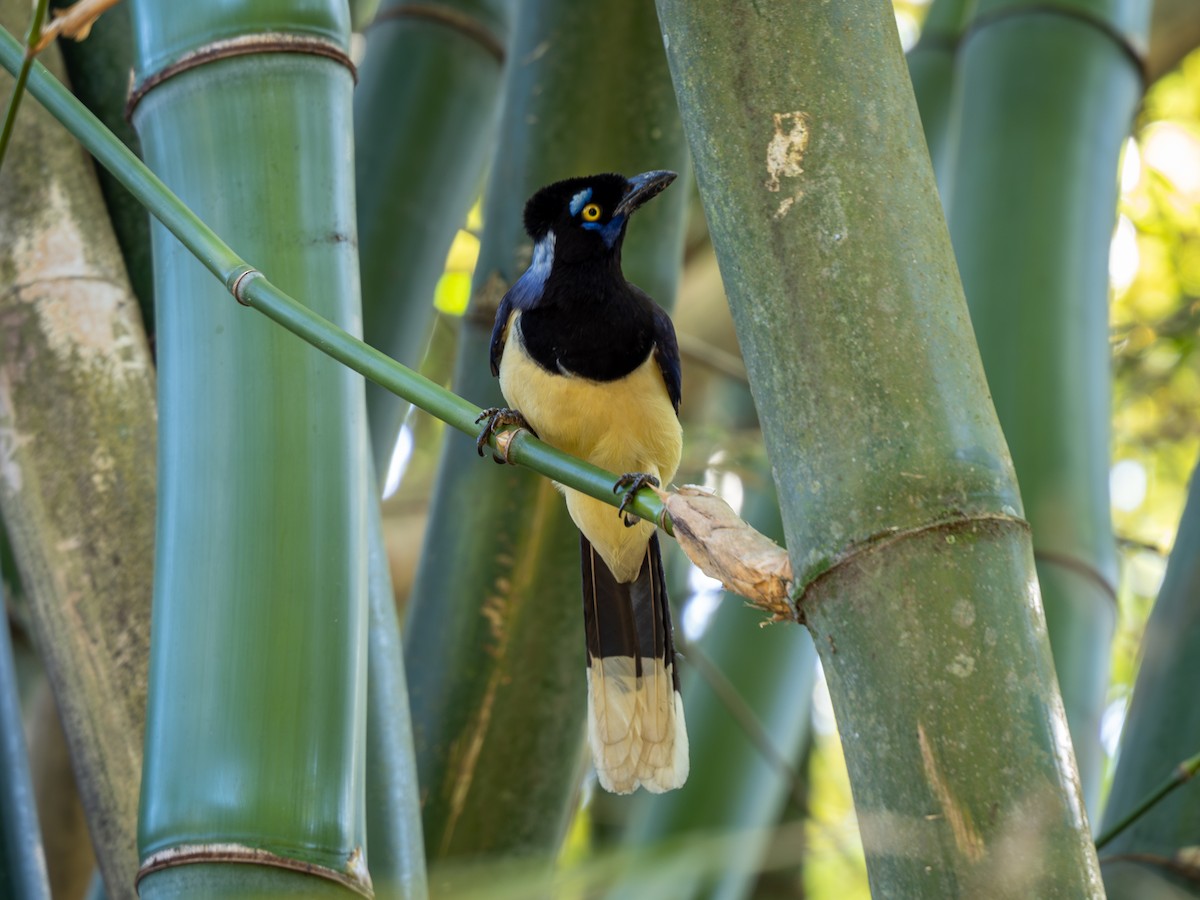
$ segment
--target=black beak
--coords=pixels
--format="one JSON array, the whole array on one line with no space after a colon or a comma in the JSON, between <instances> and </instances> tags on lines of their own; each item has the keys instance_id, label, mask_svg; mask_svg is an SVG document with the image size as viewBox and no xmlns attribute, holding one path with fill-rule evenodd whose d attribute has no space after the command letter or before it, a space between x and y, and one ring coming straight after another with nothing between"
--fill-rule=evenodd
<instances>
[{"instance_id":1,"label":"black beak","mask_svg":"<svg viewBox=\"0 0 1200 900\"><path fill-rule=\"evenodd\" d=\"M677 178L677 173L666 170L657 170L640 174L629 179L627 192L614 211L614 216L623 215L627 216L648 201L660 193Z\"/></svg>"}]
</instances>

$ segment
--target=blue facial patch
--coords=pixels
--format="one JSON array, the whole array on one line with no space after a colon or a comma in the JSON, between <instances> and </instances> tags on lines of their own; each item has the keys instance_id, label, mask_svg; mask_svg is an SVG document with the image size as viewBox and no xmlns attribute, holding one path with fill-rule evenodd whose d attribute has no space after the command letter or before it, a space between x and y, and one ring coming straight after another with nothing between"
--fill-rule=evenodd
<instances>
[{"instance_id":1,"label":"blue facial patch","mask_svg":"<svg viewBox=\"0 0 1200 900\"><path fill-rule=\"evenodd\" d=\"M593 192L591 188L585 188L572 197L569 204L569 209L572 216L577 216L585 204L591 199Z\"/></svg>"},{"instance_id":2,"label":"blue facial patch","mask_svg":"<svg viewBox=\"0 0 1200 900\"><path fill-rule=\"evenodd\" d=\"M594 222L581 223L583 228L599 232L608 247L612 248L620 235L626 220L626 215L616 215L608 223Z\"/></svg>"}]
</instances>

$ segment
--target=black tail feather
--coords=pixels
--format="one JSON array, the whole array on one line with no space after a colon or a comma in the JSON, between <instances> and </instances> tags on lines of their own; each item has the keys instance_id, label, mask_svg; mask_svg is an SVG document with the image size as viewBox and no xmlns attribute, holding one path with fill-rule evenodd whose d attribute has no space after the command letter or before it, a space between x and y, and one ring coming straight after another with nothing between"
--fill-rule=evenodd
<instances>
[{"instance_id":1,"label":"black tail feather","mask_svg":"<svg viewBox=\"0 0 1200 900\"><path fill-rule=\"evenodd\" d=\"M581 535L582 572L589 687L589 736L600 781L606 789L625 793L641 784L654 792L680 786L687 775L687 752L670 615L658 536L651 535L646 555L635 581L619 583L589 541Z\"/></svg>"}]
</instances>

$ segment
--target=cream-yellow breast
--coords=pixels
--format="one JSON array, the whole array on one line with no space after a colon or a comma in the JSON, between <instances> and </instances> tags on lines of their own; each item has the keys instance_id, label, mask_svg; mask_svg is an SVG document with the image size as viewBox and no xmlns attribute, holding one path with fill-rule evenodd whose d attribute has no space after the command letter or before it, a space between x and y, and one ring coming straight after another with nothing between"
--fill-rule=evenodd
<instances>
[{"instance_id":1,"label":"cream-yellow breast","mask_svg":"<svg viewBox=\"0 0 1200 900\"><path fill-rule=\"evenodd\" d=\"M506 341L500 364L500 387L509 406L520 411L545 442L615 473L642 472L656 476L664 485L674 477L681 457L682 431L653 350L641 365L624 378L603 383L567 373L550 373L533 361L521 345L518 310L509 320ZM565 488L565 494L573 520L605 560L619 581L634 580L653 525L644 522L627 529L613 507Z\"/></svg>"}]
</instances>

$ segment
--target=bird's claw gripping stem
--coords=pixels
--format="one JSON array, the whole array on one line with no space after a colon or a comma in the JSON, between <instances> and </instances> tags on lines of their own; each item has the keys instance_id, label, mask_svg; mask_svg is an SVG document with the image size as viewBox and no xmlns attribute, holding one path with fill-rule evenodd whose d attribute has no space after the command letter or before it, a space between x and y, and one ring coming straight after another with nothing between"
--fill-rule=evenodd
<instances>
[{"instance_id":1,"label":"bird's claw gripping stem","mask_svg":"<svg viewBox=\"0 0 1200 900\"><path fill-rule=\"evenodd\" d=\"M475 420L476 424L484 423L476 441L476 448L478 453L482 458L489 440L500 428L511 425L528 431L536 436L535 432L524 417L518 410L502 407L491 407L483 410ZM510 442L505 442L498 453L493 452L493 460L498 464L509 463L508 456L508 449Z\"/></svg>"},{"instance_id":2,"label":"bird's claw gripping stem","mask_svg":"<svg viewBox=\"0 0 1200 900\"><path fill-rule=\"evenodd\" d=\"M613 488L613 494L625 491L618 509L618 514L624 516L623 520L626 527L631 527L640 521L639 517L625 514L627 508L634 498L638 490L646 486L660 487L660 482L658 478L647 473L626 473L619 477Z\"/></svg>"}]
</instances>

